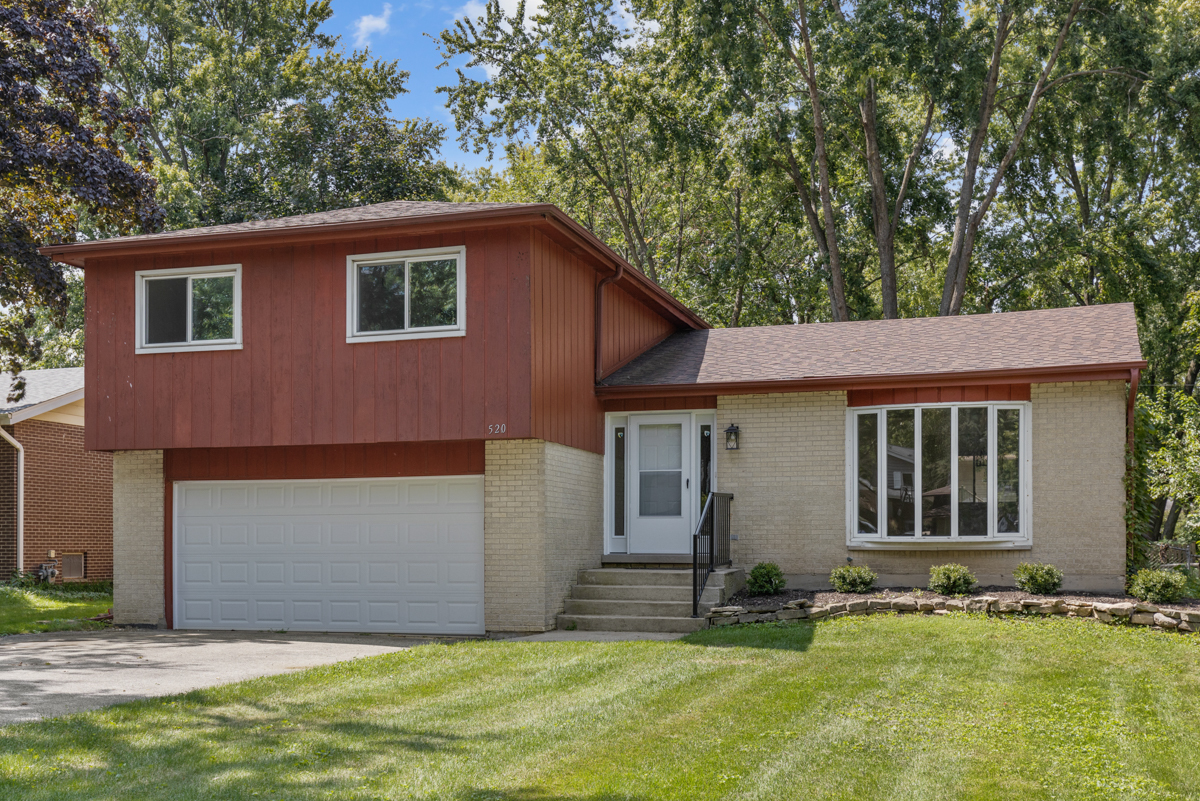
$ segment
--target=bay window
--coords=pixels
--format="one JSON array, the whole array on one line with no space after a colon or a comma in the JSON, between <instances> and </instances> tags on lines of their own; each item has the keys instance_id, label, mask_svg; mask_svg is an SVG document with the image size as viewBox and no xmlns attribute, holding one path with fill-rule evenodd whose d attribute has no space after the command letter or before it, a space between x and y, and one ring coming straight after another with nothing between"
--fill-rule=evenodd
<instances>
[{"instance_id":1,"label":"bay window","mask_svg":"<svg viewBox=\"0 0 1200 801\"><path fill-rule=\"evenodd\" d=\"M848 490L849 538L850 544L923 547L952 542L959 548L974 543L999 547L1027 544L1030 539L1029 516L1030 486L1029 403L966 403L848 409Z\"/></svg>"}]
</instances>

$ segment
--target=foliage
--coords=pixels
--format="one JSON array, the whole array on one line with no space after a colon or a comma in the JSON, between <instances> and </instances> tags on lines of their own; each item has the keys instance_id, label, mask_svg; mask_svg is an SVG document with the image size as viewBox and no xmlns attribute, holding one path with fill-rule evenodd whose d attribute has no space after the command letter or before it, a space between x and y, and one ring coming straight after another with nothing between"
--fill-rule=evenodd
<instances>
[{"instance_id":1,"label":"foliage","mask_svg":"<svg viewBox=\"0 0 1200 801\"><path fill-rule=\"evenodd\" d=\"M452 173L435 157L445 132L439 124L422 120L394 121L387 116L387 100L403 92L408 75L393 62L372 60L367 52L343 53L338 38L319 31L333 14L329 0L236 0L212 4L201 0L97 0L120 48L120 57L109 78L124 103L150 108L149 130L170 227L177 228L331 209L383 200L440 198Z\"/></svg>"},{"instance_id":2,"label":"foliage","mask_svg":"<svg viewBox=\"0 0 1200 801\"><path fill-rule=\"evenodd\" d=\"M1130 583L1130 595L1151 603L1172 603L1184 597L1189 578L1184 574L1175 570L1159 569L1142 569L1137 572Z\"/></svg>"},{"instance_id":3,"label":"foliage","mask_svg":"<svg viewBox=\"0 0 1200 801\"><path fill-rule=\"evenodd\" d=\"M1147 489L1153 497L1168 497L1185 507L1195 507L1200 497L1200 404L1191 396L1178 391L1162 391L1153 396L1141 396L1139 405L1147 414L1154 439L1143 465L1146 472Z\"/></svg>"},{"instance_id":4,"label":"foliage","mask_svg":"<svg viewBox=\"0 0 1200 801\"><path fill-rule=\"evenodd\" d=\"M614 5L603 0L549 0L531 17L506 16L498 3L489 4L483 17L461 20L439 36L444 57L468 56L468 66L487 70L483 79L460 69L457 85L445 87L463 145L491 153L503 144L509 167L502 174L486 168L467 176L457 199L552 202L564 209L655 281L719 326L778 324L827 320L829 307L818 260L802 230L778 210L791 190L774 176L753 174L723 146L724 107L701 89L687 89L667 42L636 21L623 25Z\"/></svg>"},{"instance_id":5,"label":"foliage","mask_svg":"<svg viewBox=\"0 0 1200 801\"><path fill-rule=\"evenodd\" d=\"M1063 572L1051 564L1037 563L1021 563L1013 570L1013 576L1016 586L1020 589L1030 593L1041 595L1051 595L1057 593L1061 587L1064 577Z\"/></svg>"},{"instance_id":6,"label":"foliage","mask_svg":"<svg viewBox=\"0 0 1200 801\"><path fill-rule=\"evenodd\" d=\"M35 312L35 323L33 329L41 341L41 353L38 360L26 363L28 368L43 369L82 367L84 363L85 327L85 297L82 271L72 268L63 268L68 304L64 315L43 307L38 307Z\"/></svg>"},{"instance_id":7,"label":"foliage","mask_svg":"<svg viewBox=\"0 0 1200 801\"><path fill-rule=\"evenodd\" d=\"M161 225L162 213L154 199L155 182L150 175L150 154L143 135L150 118L143 108L123 107L118 97L105 89L106 70L115 64L119 53L108 30L87 10L64 0L14 0L0 6L0 368L17 374L24 364L38 361L42 354L37 329L39 313L61 326L69 301L61 267L37 251L41 245L74 240L86 229L111 233L149 232ZM24 379L15 379L10 400L23 398Z\"/></svg>"},{"instance_id":8,"label":"foliage","mask_svg":"<svg viewBox=\"0 0 1200 801\"><path fill-rule=\"evenodd\" d=\"M932 592L944 595L964 595L970 593L976 585L976 578L968 568L959 564L951 563L942 565L931 566L928 589Z\"/></svg>"},{"instance_id":9,"label":"foliage","mask_svg":"<svg viewBox=\"0 0 1200 801\"><path fill-rule=\"evenodd\" d=\"M760 562L751 569L747 582L747 592L751 595L770 595L780 593L784 588L786 583L783 572L777 564L772 562Z\"/></svg>"},{"instance_id":10,"label":"foliage","mask_svg":"<svg viewBox=\"0 0 1200 801\"><path fill-rule=\"evenodd\" d=\"M830 583L835 591L845 593L866 593L872 590L878 577L876 573L867 566L858 566L846 565L834 569L830 575Z\"/></svg>"}]
</instances>

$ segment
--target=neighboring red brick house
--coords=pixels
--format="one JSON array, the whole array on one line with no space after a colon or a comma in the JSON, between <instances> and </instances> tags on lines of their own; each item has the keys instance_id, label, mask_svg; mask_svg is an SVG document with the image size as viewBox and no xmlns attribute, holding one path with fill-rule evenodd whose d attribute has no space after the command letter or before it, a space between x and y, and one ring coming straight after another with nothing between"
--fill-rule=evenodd
<instances>
[{"instance_id":1,"label":"neighboring red brick house","mask_svg":"<svg viewBox=\"0 0 1200 801\"><path fill-rule=\"evenodd\" d=\"M26 392L21 402L0 402L0 426L5 434L0 444L0 569L6 577L17 567L20 552L23 571L35 571L40 564L56 561L63 581L112 579L112 454L84 449L84 368L25 370Z\"/></svg>"},{"instance_id":2,"label":"neighboring red brick house","mask_svg":"<svg viewBox=\"0 0 1200 801\"><path fill-rule=\"evenodd\" d=\"M984 584L1008 583L1019 561L1049 561L1065 570L1068 589L1118 589L1123 585L1125 444L1129 405L1143 361L1131 304L963 317L715 330L552 205L395 202L319 214L56 246L43 252L85 270L87 297L87 448L113 454L116 621L204 629L288 629L461 634L542 630L563 622L582 628L692 626L692 571L638 572L619 565L691 566L694 542L708 543L706 525L737 568L768 560L780 564L793 587L821 586L838 565L869 563L889 585L922 586L930 565L954 560L971 566Z\"/></svg>"}]
</instances>

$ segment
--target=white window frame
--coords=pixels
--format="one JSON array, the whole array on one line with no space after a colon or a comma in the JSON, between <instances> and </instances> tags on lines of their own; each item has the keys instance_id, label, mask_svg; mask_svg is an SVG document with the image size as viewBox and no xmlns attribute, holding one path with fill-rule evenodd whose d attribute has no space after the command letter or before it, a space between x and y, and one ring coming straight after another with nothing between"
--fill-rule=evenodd
<instances>
[{"instance_id":1,"label":"white window frame","mask_svg":"<svg viewBox=\"0 0 1200 801\"><path fill-rule=\"evenodd\" d=\"M1032 404L1028 402L981 401L973 402L921 404L899 404L846 408L846 523L847 545L853 549L872 550L1023 550L1032 548ZM884 534L887 509L886 494L878 504L876 534L858 533L858 480L857 417L871 413L878 415L877 434L877 485L881 494L887 486L886 429L886 411L892 411L951 408L951 535L947 537L921 536L921 487L921 415L916 415L914 430L914 459L913 492L916 505L913 537L890 537ZM959 408L982 408L988 409L988 531L986 536L958 536L957 450ZM997 479L996 436L997 410L1016 409L1020 411L1020 499L1019 516L1021 531L1017 534L997 532Z\"/></svg>"},{"instance_id":2,"label":"white window frame","mask_svg":"<svg viewBox=\"0 0 1200 801\"><path fill-rule=\"evenodd\" d=\"M346 334L348 343L371 342L464 336L466 332L466 303L465 246L347 255L346 286ZM404 262L405 276L405 322L409 322L411 295L409 286L410 278L409 262L427 260L431 257L453 258L456 262L457 325L451 326L426 327L377 332L358 332L359 305L357 271L359 266Z\"/></svg>"},{"instance_id":3,"label":"white window frame","mask_svg":"<svg viewBox=\"0 0 1200 801\"><path fill-rule=\"evenodd\" d=\"M135 323L136 327L135 354L141 354L230 350L242 349L242 264L225 264L194 267L145 270L135 272ZM146 342L147 332L146 281L161 278L174 278L188 276L186 333L189 340L183 343L150 344ZM201 278L230 277L234 278L233 307L233 339L192 341L192 279Z\"/></svg>"}]
</instances>

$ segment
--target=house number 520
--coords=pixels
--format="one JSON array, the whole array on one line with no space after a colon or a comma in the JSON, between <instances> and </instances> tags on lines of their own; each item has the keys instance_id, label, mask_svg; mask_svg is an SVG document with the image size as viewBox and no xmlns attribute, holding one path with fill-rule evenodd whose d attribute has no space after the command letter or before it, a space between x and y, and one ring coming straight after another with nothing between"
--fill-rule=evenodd
<instances>
[{"instance_id":1,"label":"house number 520","mask_svg":"<svg viewBox=\"0 0 1200 801\"><path fill-rule=\"evenodd\" d=\"M501 434L506 433L506 424L502 423L498 424L489 425L488 430L488 434Z\"/></svg>"}]
</instances>

